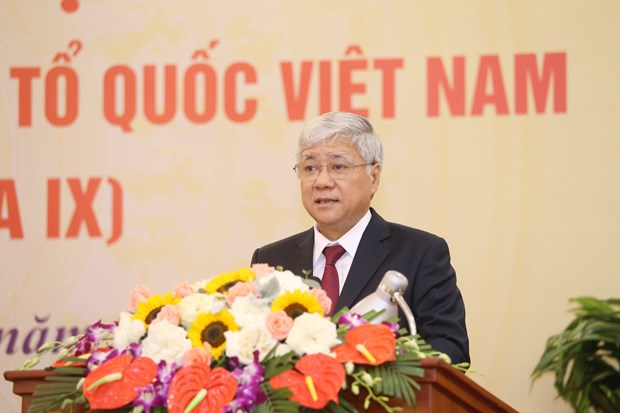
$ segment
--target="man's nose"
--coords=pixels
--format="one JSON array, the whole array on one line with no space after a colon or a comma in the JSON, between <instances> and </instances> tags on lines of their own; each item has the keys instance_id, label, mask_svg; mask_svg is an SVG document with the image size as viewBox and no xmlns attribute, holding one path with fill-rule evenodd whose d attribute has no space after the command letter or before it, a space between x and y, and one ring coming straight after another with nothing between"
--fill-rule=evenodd
<instances>
[{"instance_id":1,"label":"man's nose","mask_svg":"<svg viewBox=\"0 0 620 413\"><path fill-rule=\"evenodd\" d=\"M314 185L318 187L330 186L334 184L334 180L329 173L326 165L322 165L324 166L321 166L316 177Z\"/></svg>"}]
</instances>

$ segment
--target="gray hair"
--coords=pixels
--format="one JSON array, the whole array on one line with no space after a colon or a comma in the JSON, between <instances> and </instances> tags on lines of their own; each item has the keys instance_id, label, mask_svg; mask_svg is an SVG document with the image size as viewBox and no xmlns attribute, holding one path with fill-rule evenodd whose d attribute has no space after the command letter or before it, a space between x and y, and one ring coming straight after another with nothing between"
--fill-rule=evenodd
<instances>
[{"instance_id":1,"label":"gray hair","mask_svg":"<svg viewBox=\"0 0 620 413\"><path fill-rule=\"evenodd\" d=\"M331 139L342 137L349 139L350 143L355 147L367 163L376 163L383 164L383 150L382 145L371 124L368 120L363 117L356 114L345 112L330 112L322 115L308 123L299 135L296 157L298 163L300 160L302 151L308 148L314 147L323 143Z\"/></svg>"}]
</instances>

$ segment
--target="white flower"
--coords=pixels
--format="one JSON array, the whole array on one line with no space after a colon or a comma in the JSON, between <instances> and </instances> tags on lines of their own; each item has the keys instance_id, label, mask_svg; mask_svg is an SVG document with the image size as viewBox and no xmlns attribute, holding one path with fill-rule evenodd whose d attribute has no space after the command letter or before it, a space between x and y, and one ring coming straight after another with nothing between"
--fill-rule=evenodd
<instances>
[{"instance_id":1,"label":"white flower","mask_svg":"<svg viewBox=\"0 0 620 413\"><path fill-rule=\"evenodd\" d=\"M320 353L325 354L330 354L330 348L340 343L337 337L336 325L329 320L315 313L305 313L295 319L286 341L290 348L299 355Z\"/></svg>"},{"instance_id":2,"label":"white flower","mask_svg":"<svg viewBox=\"0 0 620 413\"><path fill-rule=\"evenodd\" d=\"M287 354L292 351L292 350L289 345L288 345L285 343L279 343L274 353L274 357L279 357L284 355Z\"/></svg>"},{"instance_id":3,"label":"white flower","mask_svg":"<svg viewBox=\"0 0 620 413\"><path fill-rule=\"evenodd\" d=\"M257 326L265 326L267 317L270 312L270 310L265 301L250 295L251 296L238 297L234 302L230 309L231 312L237 324L242 328Z\"/></svg>"},{"instance_id":4,"label":"white flower","mask_svg":"<svg viewBox=\"0 0 620 413\"><path fill-rule=\"evenodd\" d=\"M279 282L281 289L285 292L290 291L299 290L303 292L309 291L310 287L304 282L302 277L296 275L290 271L286 271L280 272L279 271L274 273Z\"/></svg>"},{"instance_id":5,"label":"white flower","mask_svg":"<svg viewBox=\"0 0 620 413\"><path fill-rule=\"evenodd\" d=\"M144 324L141 320L133 319L131 314L127 312L121 312L120 314L118 326L114 328L113 332L114 348L121 349L126 348L129 344L138 342L144 334L146 330Z\"/></svg>"},{"instance_id":6,"label":"white flower","mask_svg":"<svg viewBox=\"0 0 620 413\"><path fill-rule=\"evenodd\" d=\"M180 300L179 304L182 310L182 318L181 322L184 327L188 328L191 326L198 314L202 312L207 313L211 312L215 314L225 307L226 303L224 296L218 294L214 295L201 293L195 293L190 295L189 295Z\"/></svg>"},{"instance_id":7,"label":"white flower","mask_svg":"<svg viewBox=\"0 0 620 413\"><path fill-rule=\"evenodd\" d=\"M277 343L266 328L248 327L236 332L228 331L224 333L226 340L226 356L230 358L236 356L242 364L251 364L253 361L253 352L259 350L259 359L261 362L264 357Z\"/></svg>"},{"instance_id":8,"label":"white flower","mask_svg":"<svg viewBox=\"0 0 620 413\"><path fill-rule=\"evenodd\" d=\"M187 337L187 331L179 326L173 325L166 321L162 321L149 326L147 337L142 341L142 356L151 358L155 363L159 363L161 360L165 360L169 364L173 362L181 362L183 354L192 347L191 341Z\"/></svg>"},{"instance_id":9,"label":"white flower","mask_svg":"<svg viewBox=\"0 0 620 413\"><path fill-rule=\"evenodd\" d=\"M192 284L191 284L194 291L197 291L204 288L208 280L204 279L203 280L197 281Z\"/></svg>"},{"instance_id":10,"label":"white flower","mask_svg":"<svg viewBox=\"0 0 620 413\"><path fill-rule=\"evenodd\" d=\"M303 292L309 291L310 287L306 284L302 278L289 271L275 271L272 273L264 276L254 281L262 297L274 298L288 291L299 290Z\"/></svg>"}]
</instances>

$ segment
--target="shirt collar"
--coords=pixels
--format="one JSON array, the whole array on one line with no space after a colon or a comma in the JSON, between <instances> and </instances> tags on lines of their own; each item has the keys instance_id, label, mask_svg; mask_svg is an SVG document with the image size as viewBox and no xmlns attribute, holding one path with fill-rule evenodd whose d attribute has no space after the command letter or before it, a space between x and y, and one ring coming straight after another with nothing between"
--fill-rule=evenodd
<instances>
[{"instance_id":1,"label":"shirt collar","mask_svg":"<svg viewBox=\"0 0 620 413\"><path fill-rule=\"evenodd\" d=\"M340 238L334 241L331 241L321 234L318 229L318 226L315 222L314 229L314 241L313 264L315 264L321 255L323 250L326 246L330 246L338 244L342 246L350 256L354 257L362 236L371 218L371 214L370 210L356 223L357 224Z\"/></svg>"}]
</instances>

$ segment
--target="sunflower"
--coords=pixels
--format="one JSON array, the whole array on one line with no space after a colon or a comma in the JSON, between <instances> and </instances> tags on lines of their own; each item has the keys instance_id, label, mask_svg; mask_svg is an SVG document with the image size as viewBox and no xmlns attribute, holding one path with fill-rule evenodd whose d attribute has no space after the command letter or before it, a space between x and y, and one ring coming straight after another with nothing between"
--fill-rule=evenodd
<instances>
[{"instance_id":1,"label":"sunflower","mask_svg":"<svg viewBox=\"0 0 620 413\"><path fill-rule=\"evenodd\" d=\"M281 310L285 311L289 317L294 319L304 313L316 313L320 315L324 315L324 312L317 298L308 292L303 292L299 290L291 291L289 291L281 295L274 300L272 304L271 311L274 312Z\"/></svg>"},{"instance_id":2,"label":"sunflower","mask_svg":"<svg viewBox=\"0 0 620 413\"><path fill-rule=\"evenodd\" d=\"M207 293L214 294L218 292L225 294L228 290L230 288L238 282L247 282L255 278L255 274L248 268L242 268L240 270L228 273L223 273L210 280L204 288Z\"/></svg>"},{"instance_id":3,"label":"sunflower","mask_svg":"<svg viewBox=\"0 0 620 413\"><path fill-rule=\"evenodd\" d=\"M161 309L166 305L175 305L180 301L180 297L173 297L171 291L162 296L159 294L152 295L145 301L138 304L136 311L132 318L133 319L141 320L145 325L148 329L149 324L154 320Z\"/></svg>"},{"instance_id":4,"label":"sunflower","mask_svg":"<svg viewBox=\"0 0 620 413\"><path fill-rule=\"evenodd\" d=\"M214 359L220 358L226 346L226 339L224 335L225 331L238 331L239 327L235 321L233 316L228 310L224 309L217 313L200 313L196 318L188 331L188 337L191 341L194 347L202 347L204 342L208 342L211 346L211 353Z\"/></svg>"}]
</instances>

